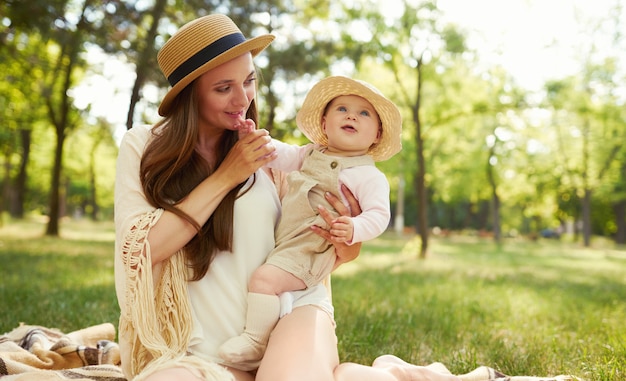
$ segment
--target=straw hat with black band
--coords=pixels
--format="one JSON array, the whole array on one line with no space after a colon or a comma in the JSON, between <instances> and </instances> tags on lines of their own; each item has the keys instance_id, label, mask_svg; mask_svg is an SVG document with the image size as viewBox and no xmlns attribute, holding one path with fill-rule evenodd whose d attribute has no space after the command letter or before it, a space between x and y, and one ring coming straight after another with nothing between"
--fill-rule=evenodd
<instances>
[{"instance_id":1,"label":"straw hat with black band","mask_svg":"<svg viewBox=\"0 0 626 381\"><path fill-rule=\"evenodd\" d=\"M273 40L274 36L268 34L249 39L246 39L240 30L228 16L221 14L212 14L194 20L184 25L166 42L158 53L157 58L161 70L172 87L162 100L158 111L161 116L165 116L169 114L172 101L186 86L205 72L249 51L253 57L257 55L267 47Z\"/></svg>"},{"instance_id":2,"label":"straw hat with black band","mask_svg":"<svg viewBox=\"0 0 626 381\"><path fill-rule=\"evenodd\" d=\"M316 83L306 96L302 106L296 116L297 126L310 141L324 146L328 144L327 137L322 128L322 119L328 103L338 96L347 95L354 95L362 97L371 103L378 114L382 125L382 132L380 141L371 147L368 153L376 161L383 161L390 158L402 149L401 137L402 121L400 112L396 105L388 99L375 87L365 82L342 76L330 76Z\"/></svg>"}]
</instances>

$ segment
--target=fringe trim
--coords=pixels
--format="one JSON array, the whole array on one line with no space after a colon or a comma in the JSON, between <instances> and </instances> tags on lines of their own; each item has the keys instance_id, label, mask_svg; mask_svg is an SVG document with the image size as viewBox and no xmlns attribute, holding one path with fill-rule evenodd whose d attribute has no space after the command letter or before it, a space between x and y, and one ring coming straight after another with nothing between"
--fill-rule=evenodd
<instances>
[{"instance_id":1,"label":"fringe trim","mask_svg":"<svg viewBox=\"0 0 626 381\"><path fill-rule=\"evenodd\" d=\"M129 367L132 377L138 374L152 362L163 363L178 358L187 351L192 329L192 317L187 288L187 275L184 254L181 250L161 263L160 276L156 283L153 277L150 247L146 237L163 213L163 209L158 209L139 218L125 238L122 249L122 261L124 265L126 279L125 304L120 317L119 335L130 338L131 350L131 363Z\"/></svg>"}]
</instances>

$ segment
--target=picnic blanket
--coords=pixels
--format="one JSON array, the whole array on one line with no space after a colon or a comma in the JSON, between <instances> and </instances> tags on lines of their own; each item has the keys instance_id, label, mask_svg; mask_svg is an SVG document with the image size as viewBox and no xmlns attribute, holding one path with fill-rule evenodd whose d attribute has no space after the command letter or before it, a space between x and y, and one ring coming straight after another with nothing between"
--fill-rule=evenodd
<instances>
[{"instance_id":1,"label":"picnic blanket","mask_svg":"<svg viewBox=\"0 0 626 381\"><path fill-rule=\"evenodd\" d=\"M119 365L120 361L119 347L115 341L115 327L110 322L85 328L66 334L58 330L39 326L22 324L10 332L0 336L0 380L5 381L59 381L63 380L84 381L126 381Z\"/></svg>"},{"instance_id":2,"label":"picnic blanket","mask_svg":"<svg viewBox=\"0 0 626 381\"><path fill-rule=\"evenodd\" d=\"M66 334L58 330L39 326L22 324L10 332L0 336L0 381L127 381L121 370L119 347L115 340L115 327L110 322L85 328ZM481 366L469 373L458 376L463 381L583 381L575 376L538 377L516 376L507 376L489 367ZM434 363L430 367L443 373L451 374L442 363Z\"/></svg>"}]
</instances>

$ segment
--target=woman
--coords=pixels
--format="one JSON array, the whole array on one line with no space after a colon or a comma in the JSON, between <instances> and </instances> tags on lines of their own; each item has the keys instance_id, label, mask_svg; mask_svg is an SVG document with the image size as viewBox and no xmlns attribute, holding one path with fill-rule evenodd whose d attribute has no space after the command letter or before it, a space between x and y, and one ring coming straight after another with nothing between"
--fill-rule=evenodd
<instances>
[{"instance_id":1,"label":"woman","mask_svg":"<svg viewBox=\"0 0 626 381\"><path fill-rule=\"evenodd\" d=\"M130 380L236 380L240 381L367 380L459 380L441 366L418 367L391 356L382 356L370 367L354 364L339 364L332 309L326 288L320 285L295 295L290 313L280 320L270 338L265 356L256 371L238 369L221 361L216 351L223 341L242 332L245 319L247 284L252 271L261 265L274 245L274 229L280 213L281 176L262 168L276 156L266 130L255 130L238 139L237 131L242 119L250 119L256 124L256 73L252 59L270 44L274 37L266 35L246 40L233 22L224 15L209 15L185 24L163 47L158 55L159 66L172 86L160 105L159 112L164 118L152 128L135 127L126 134L121 145L117 167L115 206L116 240L116 288L121 311L119 332L123 371ZM336 243L337 266L356 257L360 247ZM350 210L330 194L329 201L344 216ZM346 194L356 215L360 210L354 198ZM330 239L329 232L313 227L320 236ZM331 217L323 208L321 212L329 222Z\"/></svg>"}]
</instances>

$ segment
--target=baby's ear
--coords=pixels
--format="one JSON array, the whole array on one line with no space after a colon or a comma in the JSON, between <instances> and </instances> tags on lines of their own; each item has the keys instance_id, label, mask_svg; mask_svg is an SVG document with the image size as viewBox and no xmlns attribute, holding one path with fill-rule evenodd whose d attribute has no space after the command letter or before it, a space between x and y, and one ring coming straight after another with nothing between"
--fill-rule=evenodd
<instances>
[{"instance_id":1,"label":"baby's ear","mask_svg":"<svg viewBox=\"0 0 626 381\"><path fill-rule=\"evenodd\" d=\"M382 127L381 129L379 129L375 140L374 143L374 144L379 143L383 133Z\"/></svg>"}]
</instances>

